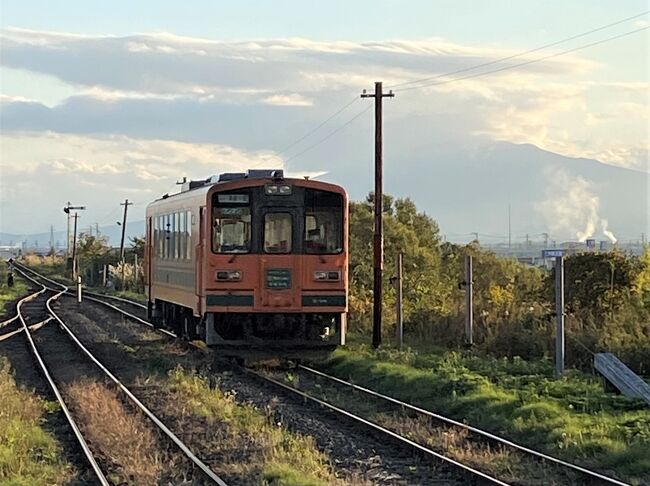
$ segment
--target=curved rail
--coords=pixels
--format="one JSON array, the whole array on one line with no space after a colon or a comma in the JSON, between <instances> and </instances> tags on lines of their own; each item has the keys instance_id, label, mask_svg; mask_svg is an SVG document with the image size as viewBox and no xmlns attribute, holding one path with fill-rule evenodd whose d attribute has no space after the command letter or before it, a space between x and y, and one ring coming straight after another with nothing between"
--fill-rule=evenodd
<instances>
[{"instance_id":1,"label":"curved rail","mask_svg":"<svg viewBox=\"0 0 650 486\"><path fill-rule=\"evenodd\" d=\"M630 486L629 484L577 465L526 447L494 434L399 400L364 387L349 382L303 365L298 365L298 368L313 374L364 393L438 420L464 429L482 436L486 438L551 463L568 468L595 479L618 486ZM318 404L382 432L387 433L393 437L439 459L450 463L495 484L508 485L499 480L444 456L363 418L314 397L283 383L244 367L244 371L299 395ZM149 327L153 328L152 323L100 299L106 298L146 308L143 304L128 299L85 291L86 298L112 308L120 313ZM176 335L164 329L153 329L176 339ZM63 285L44 276L43 278L58 285ZM38 275L33 269L28 270ZM96 297L87 297L91 295Z\"/></svg>"},{"instance_id":2,"label":"curved rail","mask_svg":"<svg viewBox=\"0 0 650 486\"><path fill-rule=\"evenodd\" d=\"M46 307L52 316L86 356L112 381L139 408L169 439L173 441L176 445L201 471L215 483L221 486L228 486L225 482L209 468L206 464L193 454L191 450L148 408L105 366L83 345L77 337L57 314L53 310L51 306L52 301L67 291L67 287L62 284L45 277L41 276L36 272L32 270L33 273L44 280L51 282L65 289L49 299L46 303ZM23 273L23 276L36 283L44 287L41 292L47 290L56 291L40 283L35 279ZM121 311L119 308L112 306L116 309Z\"/></svg>"},{"instance_id":3,"label":"curved rail","mask_svg":"<svg viewBox=\"0 0 650 486\"><path fill-rule=\"evenodd\" d=\"M298 365L298 368L323 378L386 401L446 423L456 426L480 435L499 443L555 464L572 469L595 479L620 486L630 486L629 484L601 474L582 467L526 447L488 432L413 405L364 387L349 382L303 365Z\"/></svg>"},{"instance_id":4,"label":"curved rail","mask_svg":"<svg viewBox=\"0 0 650 486\"><path fill-rule=\"evenodd\" d=\"M43 285L36 282L42 289L20 300L17 305L17 315L21 322L24 331L33 354L40 367L42 372L55 395L68 422L86 458L90 464L98 480L102 486L108 486L110 484L101 470L78 426L71 414L57 386L53 380L46 365L41 356L31 335L30 328L25 320L22 311L22 305L50 289ZM51 297L48 302L57 298L65 292L63 290ZM28 278L25 274L21 272L22 275Z\"/></svg>"}]
</instances>

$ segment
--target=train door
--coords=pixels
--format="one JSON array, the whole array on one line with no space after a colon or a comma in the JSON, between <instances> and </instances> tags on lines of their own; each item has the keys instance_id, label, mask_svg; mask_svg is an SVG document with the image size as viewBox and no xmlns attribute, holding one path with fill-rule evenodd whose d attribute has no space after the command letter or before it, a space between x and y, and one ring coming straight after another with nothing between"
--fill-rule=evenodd
<instances>
[{"instance_id":1,"label":"train door","mask_svg":"<svg viewBox=\"0 0 650 486\"><path fill-rule=\"evenodd\" d=\"M300 256L297 252L299 243L297 236L300 232L301 222L298 208L285 207L267 208L262 213L262 254L260 260L260 301L257 305L262 307L266 312L280 312L298 309L301 304L302 277L300 265Z\"/></svg>"}]
</instances>

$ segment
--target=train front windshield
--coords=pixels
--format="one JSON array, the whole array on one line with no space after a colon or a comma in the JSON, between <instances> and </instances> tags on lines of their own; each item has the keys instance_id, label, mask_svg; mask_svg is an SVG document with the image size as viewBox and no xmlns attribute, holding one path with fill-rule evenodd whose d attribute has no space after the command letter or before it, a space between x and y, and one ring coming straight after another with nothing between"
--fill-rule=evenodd
<instances>
[{"instance_id":1,"label":"train front windshield","mask_svg":"<svg viewBox=\"0 0 650 486\"><path fill-rule=\"evenodd\" d=\"M216 193L213 198L212 219L212 244L214 253L228 253L283 254L292 253L315 254L337 254L343 251L343 198L340 194L312 189L294 187L287 193L265 191L262 187L242 190L230 193Z\"/></svg>"}]
</instances>

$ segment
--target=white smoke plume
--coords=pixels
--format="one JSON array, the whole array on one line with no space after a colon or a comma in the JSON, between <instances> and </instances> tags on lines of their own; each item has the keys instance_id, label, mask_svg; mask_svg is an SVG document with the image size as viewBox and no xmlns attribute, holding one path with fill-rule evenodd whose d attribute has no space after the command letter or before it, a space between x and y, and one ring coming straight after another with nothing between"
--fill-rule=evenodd
<instances>
[{"instance_id":1,"label":"white smoke plume","mask_svg":"<svg viewBox=\"0 0 650 486\"><path fill-rule=\"evenodd\" d=\"M580 176L575 176L563 169L555 169L546 173L547 188L544 202L536 204L536 210L542 214L551 232L555 234L573 234L581 243L597 234L598 228L612 243L616 243L617 239L608 228L608 221L599 215L600 207L600 199L593 191L592 184Z\"/></svg>"}]
</instances>

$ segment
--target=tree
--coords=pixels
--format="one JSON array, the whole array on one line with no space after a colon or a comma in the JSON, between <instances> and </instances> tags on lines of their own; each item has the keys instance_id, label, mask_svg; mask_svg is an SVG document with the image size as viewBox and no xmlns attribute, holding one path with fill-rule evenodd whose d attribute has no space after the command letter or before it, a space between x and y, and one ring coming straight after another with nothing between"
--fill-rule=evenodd
<instances>
[{"instance_id":1,"label":"tree","mask_svg":"<svg viewBox=\"0 0 650 486\"><path fill-rule=\"evenodd\" d=\"M437 225L430 216L418 211L414 203L409 199L395 199L388 195L384 195L383 211L384 215L384 249L385 257L384 288L386 325L394 322L395 292L389 281L394 272L396 258L399 253L403 253L404 269L404 314L405 322L423 313L434 313L443 314L449 311L447 295L442 286L439 277L440 266L439 233ZM350 210L350 307L352 324L364 329L369 327L372 306L373 270L373 257L374 195L370 194L364 202L352 203Z\"/></svg>"},{"instance_id":2,"label":"tree","mask_svg":"<svg viewBox=\"0 0 650 486\"><path fill-rule=\"evenodd\" d=\"M131 245L131 253L136 254L141 262L144 256L145 242L145 237L130 237Z\"/></svg>"}]
</instances>

